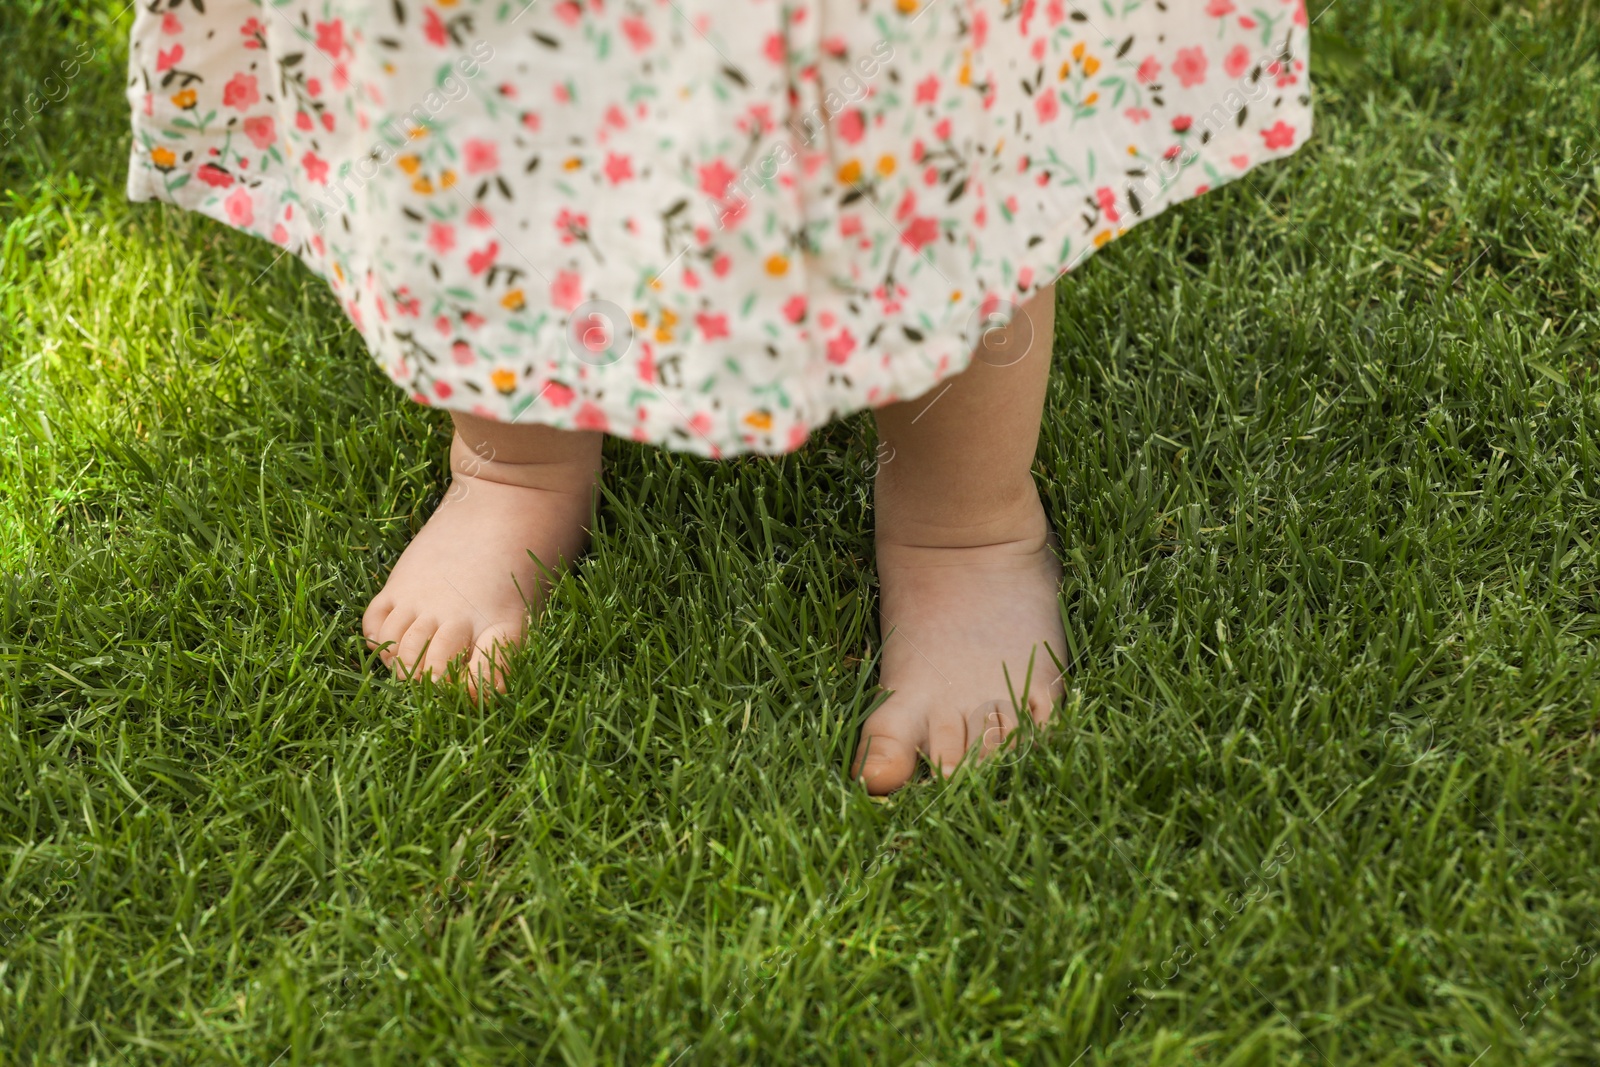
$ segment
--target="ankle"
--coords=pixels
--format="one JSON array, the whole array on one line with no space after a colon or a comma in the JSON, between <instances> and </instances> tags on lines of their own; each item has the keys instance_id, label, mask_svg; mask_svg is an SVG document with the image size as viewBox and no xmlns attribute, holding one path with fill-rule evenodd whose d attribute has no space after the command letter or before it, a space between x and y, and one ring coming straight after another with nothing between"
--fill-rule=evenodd
<instances>
[{"instance_id":1,"label":"ankle","mask_svg":"<svg viewBox=\"0 0 1600 1067\"><path fill-rule=\"evenodd\" d=\"M899 480L881 467L875 485L876 540L881 544L909 547L944 548L971 548L1007 545L1030 551L1047 544L1051 529L1036 487L1029 475L1011 485L984 486L982 492L964 492L931 479Z\"/></svg>"},{"instance_id":2,"label":"ankle","mask_svg":"<svg viewBox=\"0 0 1600 1067\"><path fill-rule=\"evenodd\" d=\"M575 432L552 431L544 427L517 427L498 432L491 438L468 439L459 425L451 443L449 466L453 477L552 492L588 493L601 472L601 435ZM544 430L542 435L525 438L517 431L523 429Z\"/></svg>"}]
</instances>

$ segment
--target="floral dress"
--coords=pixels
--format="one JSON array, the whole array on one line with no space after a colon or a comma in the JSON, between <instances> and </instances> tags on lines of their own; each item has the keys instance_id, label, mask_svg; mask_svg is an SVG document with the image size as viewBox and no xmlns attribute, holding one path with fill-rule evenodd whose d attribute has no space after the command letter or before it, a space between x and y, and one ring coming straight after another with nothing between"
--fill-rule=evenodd
<instances>
[{"instance_id":1,"label":"floral dress","mask_svg":"<svg viewBox=\"0 0 1600 1067\"><path fill-rule=\"evenodd\" d=\"M982 332L1005 322L1024 300L1137 222L1294 150L1311 132L1304 0L410 0L138 0L127 88L134 124L129 197L170 201L276 243L326 279L383 370L418 402L503 420L598 430L712 456L793 450L816 427L847 412L918 396L965 367Z\"/></svg>"}]
</instances>

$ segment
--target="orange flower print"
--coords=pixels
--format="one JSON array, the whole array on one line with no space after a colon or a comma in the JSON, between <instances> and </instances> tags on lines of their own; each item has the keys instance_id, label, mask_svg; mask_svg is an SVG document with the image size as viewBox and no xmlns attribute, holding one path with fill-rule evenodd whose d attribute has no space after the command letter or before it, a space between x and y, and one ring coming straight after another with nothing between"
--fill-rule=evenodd
<instances>
[{"instance_id":1,"label":"orange flower print","mask_svg":"<svg viewBox=\"0 0 1600 1067\"><path fill-rule=\"evenodd\" d=\"M512 370L502 367L494 370L490 376L491 383L496 390L505 395L509 395L515 390L517 382L517 376Z\"/></svg>"},{"instance_id":2,"label":"orange flower print","mask_svg":"<svg viewBox=\"0 0 1600 1067\"><path fill-rule=\"evenodd\" d=\"M153 165L158 169L164 172L171 171L176 163L176 156L172 151L164 147L155 147L150 152L150 158Z\"/></svg>"},{"instance_id":3,"label":"orange flower print","mask_svg":"<svg viewBox=\"0 0 1600 1067\"><path fill-rule=\"evenodd\" d=\"M742 421L751 428L761 432L770 431L773 425L773 418L769 411L759 410L748 413Z\"/></svg>"},{"instance_id":4,"label":"orange flower print","mask_svg":"<svg viewBox=\"0 0 1600 1067\"><path fill-rule=\"evenodd\" d=\"M186 110L195 108L197 101L197 92L191 88L186 88L175 94L171 98L172 103L178 107Z\"/></svg>"}]
</instances>

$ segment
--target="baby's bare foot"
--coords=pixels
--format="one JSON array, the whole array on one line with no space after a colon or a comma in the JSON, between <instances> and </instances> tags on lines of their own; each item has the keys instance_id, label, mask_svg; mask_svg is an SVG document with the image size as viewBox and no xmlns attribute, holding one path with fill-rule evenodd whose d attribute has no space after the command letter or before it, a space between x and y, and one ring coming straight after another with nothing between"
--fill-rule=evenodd
<instances>
[{"instance_id":1,"label":"baby's bare foot","mask_svg":"<svg viewBox=\"0 0 1600 1067\"><path fill-rule=\"evenodd\" d=\"M1050 527L1032 484L1007 516L992 516L968 538L959 527L926 529L897 518L893 502L878 494L877 566L880 583L880 631L885 636L879 684L892 693L863 726L854 772L874 795L899 789L914 776L919 752L945 775L970 752L986 757L1004 745L1019 721L1013 694L1036 724L1045 722L1064 688L1057 660L1064 656L1065 637L1057 601L1062 571L1053 551Z\"/></svg>"},{"instance_id":2,"label":"baby's bare foot","mask_svg":"<svg viewBox=\"0 0 1600 1067\"><path fill-rule=\"evenodd\" d=\"M462 417L449 454L453 478L444 500L402 554L384 586L365 612L362 627L368 643L397 674L447 676L453 666L463 666L468 687L475 693L483 683L504 689L505 654L524 641L530 610L538 606L553 574L576 558L587 546L593 489L599 470L599 434L561 441L555 448L524 448L516 431L559 433L542 427L492 429L469 445L461 436ZM512 462L507 454L543 454L554 456L550 462Z\"/></svg>"}]
</instances>

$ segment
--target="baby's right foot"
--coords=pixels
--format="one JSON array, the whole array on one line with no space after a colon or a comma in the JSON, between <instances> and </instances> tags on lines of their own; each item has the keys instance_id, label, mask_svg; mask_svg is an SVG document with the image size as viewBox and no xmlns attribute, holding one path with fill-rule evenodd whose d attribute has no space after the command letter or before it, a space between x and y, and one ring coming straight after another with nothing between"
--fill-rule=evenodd
<instances>
[{"instance_id":1,"label":"baby's right foot","mask_svg":"<svg viewBox=\"0 0 1600 1067\"><path fill-rule=\"evenodd\" d=\"M577 558L587 546L594 487L599 473L601 434L551 430L541 426L507 426L458 414L450 455L452 480L445 498L396 563L384 587L367 608L362 627L368 643L397 674L446 676L462 659L468 688L476 694L482 684L504 689L506 654L524 641L530 612L540 604L553 574ZM463 429L474 439L471 446L462 436Z\"/></svg>"}]
</instances>

